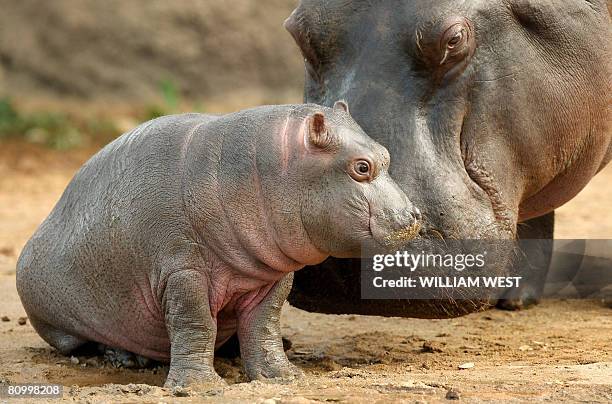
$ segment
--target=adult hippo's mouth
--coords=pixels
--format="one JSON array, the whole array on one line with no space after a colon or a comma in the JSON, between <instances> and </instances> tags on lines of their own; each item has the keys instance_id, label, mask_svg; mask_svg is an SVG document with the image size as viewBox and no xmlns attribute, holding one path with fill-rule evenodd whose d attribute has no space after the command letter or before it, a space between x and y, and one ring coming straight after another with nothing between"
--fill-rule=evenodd
<instances>
[{"instance_id":1,"label":"adult hippo's mouth","mask_svg":"<svg viewBox=\"0 0 612 404\"><path fill-rule=\"evenodd\" d=\"M477 163L473 150L468 145L462 148L462 159L466 173L471 180L473 185L486 195L490 202L495 221L490 225L498 226L502 234L506 233L508 238L516 238L517 213L512 212L503 200L492 176L483 166ZM462 124L459 136L461 144L464 144L464 125ZM482 227L486 234L487 227Z\"/></svg>"}]
</instances>

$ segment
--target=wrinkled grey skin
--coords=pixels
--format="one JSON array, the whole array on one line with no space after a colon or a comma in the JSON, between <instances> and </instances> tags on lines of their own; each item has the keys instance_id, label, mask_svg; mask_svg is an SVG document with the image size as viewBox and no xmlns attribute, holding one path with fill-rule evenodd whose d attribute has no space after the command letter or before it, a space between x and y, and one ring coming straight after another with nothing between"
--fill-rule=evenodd
<instances>
[{"instance_id":1,"label":"wrinkled grey skin","mask_svg":"<svg viewBox=\"0 0 612 404\"><path fill-rule=\"evenodd\" d=\"M306 66L305 100L329 106L335 99L344 98L351 106L351 114L369 135L389 149L394 161L389 171L412 201L424 211L423 238L483 239L552 238L554 210L574 197L611 159L612 32L608 7L612 4L603 0L443 0L439 1L421 0L303 0L285 24L303 52ZM324 266L348 270L333 272L307 269L297 275L290 301L300 307L316 311L393 315L442 316L454 314L443 307L434 314L428 304L359 300L358 290L350 287L358 278L359 263L331 259ZM543 247L525 253L544 268L550 260L551 243L543 243ZM456 312L461 315L482 307L469 301L467 309ZM509 264L513 253L509 251L506 259L495 263L502 268Z\"/></svg>"},{"instance_id":2,"label":"wrinkled grey skin","mask_svg":"<svg viewBox=\"0 0 612 404\"><path fill-rule=\"evenodd\" d=\"M214 350L237 332L247 377L254 379L297 375L301 372L289 362L282 348L279 319L282 306L291 287L294 270L321 262L330 255L346 257L358 256L363 242L384 243L389 234L415 225L417 212L387 173L389 158L387 151L368 137L345 111L346 106L339 102L334 109L310 105L263 107L219 117L197 114L170 116L147 122L108 145L82 167L65 191L61 199L24 248L17 265L17 289L32 324L44 340L66 355L90 340L153 359L171 362L166 386L218 383L222 381L213 368ZM356 161L367 159L371 162L371 177L357 181L351 173Z\"/></svg>"}]
</instances>

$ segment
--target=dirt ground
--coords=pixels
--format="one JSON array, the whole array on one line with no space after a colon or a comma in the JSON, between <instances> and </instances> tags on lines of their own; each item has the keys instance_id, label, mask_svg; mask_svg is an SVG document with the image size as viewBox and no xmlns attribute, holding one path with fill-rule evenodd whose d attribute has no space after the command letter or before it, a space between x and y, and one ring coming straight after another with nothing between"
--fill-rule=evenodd
<instances>
[{"instance_id":1,"label":"dirt ground","mask_svg":"<svg viewBox=\"0 0 612 404\"><path fill-rule=\"evenodd\" d=\"M110 401L131 402L217 401L222 402L391 402L441 402L453 397L469 402L528 401L549 401L612 402L612 311L595 301L547 301L535 308L520 312L489 311L451 320L427 320L314 314L287 307L283 315L284 333L293 343L289 358L306 372L306 379L291 383L245 383L238 360L216 360L217 370L231 385L223 389L191 392L189 397L179 398L161 387L167 368L138 371L112 368L99 358L67 358L59 355L38 337L29 324L19 325L19 318L26 316L15 290L15 263L22 246L59 197L74 172L88 156L88 152L52 152L18 144L2 144L0 148L0 315L9 318L0 322L0 383L55 383L64 385L64 400L90 402ZM576 199L559 210L557 236L564 238L612 238L612 167L608 167ZM464 363L474 363L472 368L458 369Z\"/></svg>"}]
</instances>

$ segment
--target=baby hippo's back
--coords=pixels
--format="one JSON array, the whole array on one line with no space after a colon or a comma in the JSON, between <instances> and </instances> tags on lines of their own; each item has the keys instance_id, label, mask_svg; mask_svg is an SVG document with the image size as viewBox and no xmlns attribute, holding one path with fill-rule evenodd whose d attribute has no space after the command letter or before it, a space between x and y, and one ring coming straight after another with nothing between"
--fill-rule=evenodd
<instances>
[{"instance_id":1,"label":"baby hippo's back","mask_svg":"<svg viewBox=\"0 0 612 404\"><path fill-rule=\"evenodd\" d=\"M41 225L25 247L18 262L17 285L21 299L33 325L42 337L62 351L68 352L90 339L112 346L121 346L152 358L165 359L170 346L155 286L159 283L161 261L176 254L167 238L184 239L189 228L183 209L181 170L191 135L218 118L197 113L160 118L146 123L119 138L104 148L83 166L73 179L49 216ZM142 352L143 340L148 350Z\"/></svg>"}]
</instances>

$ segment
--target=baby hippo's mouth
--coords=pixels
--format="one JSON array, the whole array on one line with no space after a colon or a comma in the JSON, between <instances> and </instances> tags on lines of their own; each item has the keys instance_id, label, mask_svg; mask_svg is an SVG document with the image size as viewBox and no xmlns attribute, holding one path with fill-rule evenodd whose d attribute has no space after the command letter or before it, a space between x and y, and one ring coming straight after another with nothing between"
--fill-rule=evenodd
<instances>
[{"instance_id":1,"label":"baby hippo's mouth","mask_svg":"<svg viewBox=\"0 0 612 404\"><path fill-rule=\"evenodd\" d=\"M375 242L386 249L398 247L418 237L421 229L421 224L419 220L420 213L418 211L414 212L410 209L406 209L399 211L388 211L378 212L370 217L370 230Z\"/></svg>"},{"instance_id":2,"label":"baby hippo's mouth","mask_svg":"<svg viewBox=\"0 0 612 404\"><path fill-rule=\"evenodd\" d=\"M416 238L419 234L421 229L421 224L416 220L413 224L399 230L394 231L383 239L383 244L387 247L396 247Z\"/></svg>"}]
</instances>

